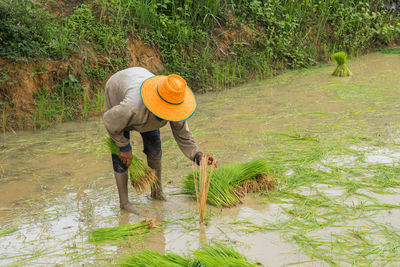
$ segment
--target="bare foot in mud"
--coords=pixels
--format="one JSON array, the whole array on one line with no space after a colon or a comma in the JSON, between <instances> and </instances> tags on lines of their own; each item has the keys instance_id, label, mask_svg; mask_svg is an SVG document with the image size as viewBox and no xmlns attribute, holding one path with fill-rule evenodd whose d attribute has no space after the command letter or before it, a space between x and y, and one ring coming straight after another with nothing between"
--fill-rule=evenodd
<instances>
[{"instance_id":1,"label":"bare foot in mud","mask_svg":"<svg viewBox=\"0 0 400 267\"><path fill-rule=\"evenodd\" d=\"M167 201L165 194L161 191L161 192L159 191L157 192L151 192L151 198L162 201Z\"/></svg>"},{"instance_id":2,"label":"bare foot in mud","mask_svg":"<svg viewBox=\"0 0 400 267\"><path fill-rule=\"evenodd\" d=\"M135 210L130 202L128 202L124 204L120 204L120 207L122 211L131 213L136 214L138 214L136 210Z\"/></svg>"}]
</instances>

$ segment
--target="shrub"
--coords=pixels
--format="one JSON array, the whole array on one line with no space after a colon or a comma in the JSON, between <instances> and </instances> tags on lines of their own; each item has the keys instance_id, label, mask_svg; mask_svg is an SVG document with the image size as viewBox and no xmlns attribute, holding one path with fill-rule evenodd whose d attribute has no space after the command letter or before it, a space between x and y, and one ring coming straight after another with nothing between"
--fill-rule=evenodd
<instances>
[{"instance_id":1,"label":"shrub","mask_svg":"<svg viewBox=\"0 0 400 267\"><path fill-rule=\"evenodd\" d=\"M17 57L45 56L47 48L50 44L51 36L49 31L46 25L51 24L51 16L46 12L45 8L41 8L29 0L11 1L13 0L4 0L0 2L0 57L6 57L10 58Z\"/></svg>"}]
</instances>

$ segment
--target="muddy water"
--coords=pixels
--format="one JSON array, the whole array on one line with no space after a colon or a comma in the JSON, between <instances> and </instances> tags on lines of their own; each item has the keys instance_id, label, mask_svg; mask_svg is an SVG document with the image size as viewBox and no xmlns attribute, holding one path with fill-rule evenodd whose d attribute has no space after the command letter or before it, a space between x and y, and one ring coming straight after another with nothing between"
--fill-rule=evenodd
<instances>
[{"instance_id":1,"label":"muddy water","mask_svg":"<svg viewBox=\"0 0 400 267\"><path fill-rule=\"evenodd\" d=\"M243 205L230 209L212 209L208 225L203 229L197 225L194 201L178 193L185 174L191 171L191 163L182 155L174 142L168 126L162 129L164 182L169 201L165 203L149 200L147 194L137 195L132 191L129 196L141 215L121 214L118 208L118 197L112 174L110 157L102 148L102 138L105 134L100 117L88 121L66 123L45 131L8 133L0 137L0 225L2 230L11 229L16 230L6 235L0 234L0 265L46 265L52 263L71 265L117 263L118 257L144 247L161 252L171 251L186 255L191 250L199 248L204 241L222 240L231 244L252 260L268 266L279 266L296 262L303 262L301 266L313 266L323 264L309 258L294 244L286 242L279 231L248 232L239 230L242 222L260 223L273 221L285 216L281 209L282 205L260 202L257 197L248 197ZM225 163L244 161L269 155L273 147L279 146L271 135L282 132L318 132L320 136L341 135L375 135L384 140L396 144L400 144L400 93L400 55L371 54L348 62L354 76L347 78L338 78L330 76L333 66L316 67L308 70L289 72L271 80L254 82L225 91L198 96L199 109L189 123L201 148L217 156L221 165ZM100 227L111 226L133 222L143 218L154 218L164 226L158 232L142 241L126 246L95 246L87 243L87 231ZM400 151L367 147L352 147L364 153L365 161L384 164L398 164L400 160ZM332 156L325 159L317 169L327 162L338 165L351 164L355 159L351 157ZM400 228L400 214L395 211L383 219ZM140 135L133 134L135 152L142 157ZM326 193L341 194L340 188L325 188ZM397 197L387 200L399 205Z\"/></svg>"}]
</instances>

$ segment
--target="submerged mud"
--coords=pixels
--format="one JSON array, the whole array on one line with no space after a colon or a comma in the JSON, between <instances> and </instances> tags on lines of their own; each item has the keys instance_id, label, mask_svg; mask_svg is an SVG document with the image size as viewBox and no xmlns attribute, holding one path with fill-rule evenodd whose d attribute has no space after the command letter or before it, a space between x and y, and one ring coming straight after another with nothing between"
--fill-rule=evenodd
<instances>
[{"instance_id":1,"label":"submerged mud","mask_svg":"<svg viewBox=\"0 0 400 267\"><path fill-rule=\"evenodd\" d=\"M361 236L371 232L371 240L383 240L385 231L400 232L398 167L400 162L399 142L400 138L400 55L372 54L347 62L354 76L341 78L331 76L334 65L289 72L270 80L253 82L237 88L198 96L199 107L196 115L188 122L202 151L213 154L219 159L220 165L260 158L267 158L280 173L276 195L270 199L262 195L247 196L241 206L221 210L210 207L207 217L208 224L203 229L198 225L195 201L179 193L184 176L192 170L191 162L180 153L168 127L162 128L163 166L163 180L168 198L167 202L151 201L146 193L139 195L130 189L130 199L141 215L120 214L118 197L112 171L111 158L102 144L105 131L100 118L95 118L88 121L66 123L44 131L7 133L0 138L0 265L46 265L52 263L71 265L116 264L120 257L146 247L161 253L169 251L185 254L200 247L204 242L221 241L234 246L250 259L268 266L279 266L302 261L302 266L329 265L328 261L305 245L320 241L321 251L332 236L337 236L337 243L349 233L364 245L373 243ZM151 235L118 245L98 246L87 243L88 231L101 227L109 227L145 219L154 218L162 227ZM143 158L140 134L133 134L135 154ZM316 169L322 175L340 177L324 183L324 179L313 179ZM315 228L303 228L289 223L300 218L306 227L315 224ZM346 255L338 253L334 259L346 266ZM324 222L337 218L341 225L331 223L321 227ZM300 169L302 163L311 168L310 175ZM363 209L367 209L358 217L351 215ZM400 262L393 256L392 263ZM330 218L333 210L336 217ZM375 228L368 228L374 222ZM279 195L280 190L287 194Z\"/></svg>"}]
</instances>

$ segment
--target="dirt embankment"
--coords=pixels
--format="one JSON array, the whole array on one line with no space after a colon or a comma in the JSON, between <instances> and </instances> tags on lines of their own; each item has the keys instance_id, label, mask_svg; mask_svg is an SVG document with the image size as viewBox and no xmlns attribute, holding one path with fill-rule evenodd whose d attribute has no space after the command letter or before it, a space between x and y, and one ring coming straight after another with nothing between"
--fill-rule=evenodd
<instances>
[{"instance_id":1,"label":"dirt embankment","mask_svg":"<svg viewBox=\"0 0 400 267\"><path fill-rule=\"evenodd\" d=\"M104 80L99 80L89 76L84 71L85 65L91 67L105 64L105 59L100 55L96 55L91 48L86 48L79 53L75 55L68 60L35 59L31 60L22 59L17 61L6 59L0 59L0 125L5 125L6 130L15 130L20 129L33 128L34 124L32 118L35 111L35 94L39 92L42 88L50 88L49 92L54 92L54 85L60 82L62 78L71 74L79 79L82 86L83 93L90 102L90 97L96 88L102 89L105 82L112 73L112 71L109 72ZM165 68L160 55L156 49L149 46L140 40L130 40L127 49L129 53L129 66L139 66L144 67L157 74Z\"/></svg>"}]
</instances>

